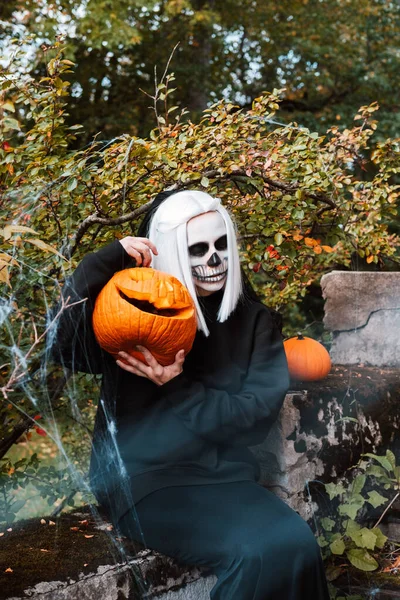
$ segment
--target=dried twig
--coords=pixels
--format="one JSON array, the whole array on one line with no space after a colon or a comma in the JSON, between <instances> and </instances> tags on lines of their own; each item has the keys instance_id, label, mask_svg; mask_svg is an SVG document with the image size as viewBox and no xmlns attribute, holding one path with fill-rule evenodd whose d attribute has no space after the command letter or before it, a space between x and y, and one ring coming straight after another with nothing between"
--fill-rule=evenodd
<instances>
[{"instance_id":1,"label":"dried twig","mask_svg":"<svg viewBox=\"0 0 400 600\"><path fill-rule=\"evenodd\" d=\"M37 334L36 327L34 327L35 338L34 342L25 355L23 361L16 359L14 368L7 383L0 388L0 392L5 400L8 400L8 394L15 390L12 388L18 383L20 379L26 375L26 370L24 366L27 362L31 355L47 334L49 330L62 313L65 310L85 301L84 299L69 304L69 297L65 300L61 295L61 306L56 314L44 332L39 337Z\"/></svg>"},{"instance_id":2,"label":"dried twig","mask_svg":"<svg viewBox=\"0 0 400 600\"><path fill-rule=\"evenodd\" d=\"M376 523L375 522L374 528L376 528L380 523L387 512L396 500L400 495L400 492L397 492L397 493L386 508Z\"/></svg>"}]
</instances>

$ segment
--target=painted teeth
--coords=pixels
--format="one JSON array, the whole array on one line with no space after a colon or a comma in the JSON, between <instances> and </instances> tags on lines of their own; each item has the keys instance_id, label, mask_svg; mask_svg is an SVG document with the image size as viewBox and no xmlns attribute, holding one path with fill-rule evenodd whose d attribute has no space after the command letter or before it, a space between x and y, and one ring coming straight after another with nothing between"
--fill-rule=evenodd
<instances>
[{"instance_id":1,"label":"painted teeth","mask_svg":"<svg viewBox=\"0 0 400 600\"><path fill-rule=\"evenodd\" d=\"M225 272L215 275L204 277L197 275L195 275L195 278L199 281L218 281L222 280L225 276L226 274L226 270Z\"/></svg>"}]
</instances>

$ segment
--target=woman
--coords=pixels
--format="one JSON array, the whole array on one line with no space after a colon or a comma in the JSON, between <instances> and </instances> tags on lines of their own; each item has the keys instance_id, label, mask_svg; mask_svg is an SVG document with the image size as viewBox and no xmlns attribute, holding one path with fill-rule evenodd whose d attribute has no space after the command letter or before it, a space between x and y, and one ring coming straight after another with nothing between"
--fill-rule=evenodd
<instances>
[{"instance_id":1,"label":"woman","mask_svg":"<svg viewBox=\"0 0 400 600\"><path fill-rule=\"evenodd\" d=\"M166 192L156 198L136 237L129 236L85 257L66 286L64 296L75 300L87 298L87 302L63 313L53 342L53 353L57 360L74 369L103 374L103 382L94 431L90 475L92 490L114 523L123 534L184 563L209 567L219 578L210 595L211 600L326 600L328 595L319 549L307 524L283 502L258 484L259 467L249 447L261 443L266 437L280 410L288 385L288 371L281 337L269 310L252 296L242 279L234 227L231 219L219 200L199 191ZM121 352L117 361L99 349L91 327L91 314L96 296L116 271L135 264L168 272L185 284L196 303L198 330L192 350L187 356L179 350L173 364L164 367L158 364L147 348L140 347L147 365Z\"/></svg>"}]
</instances>

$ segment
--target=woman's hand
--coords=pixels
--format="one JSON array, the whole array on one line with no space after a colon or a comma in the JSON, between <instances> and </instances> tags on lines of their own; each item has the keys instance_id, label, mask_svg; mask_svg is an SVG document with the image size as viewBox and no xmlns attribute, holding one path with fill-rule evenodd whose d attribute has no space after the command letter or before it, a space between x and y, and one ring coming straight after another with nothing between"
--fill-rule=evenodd
<instances>
[{"instance_id":1,"label":"woman's hand","mask_svg":"<svg viewBox=\"0 0 400 600\"><path fill-rule=\"evenodd\" d=\"M125 370L136 375L150 379L151 381L160 386L166 383L178 375L182 372L182 368L185 358L184 350L180 350L175 357L175 361L172 365L164 366L160 365L150 352L150 351L140 345L135 348L141 352L147 362L147 365L125 352L119 352L118 356L124 359L128 364L119 360L116 361L119 366Z\"/></svg>"},{"instance_id":2,"label":"woman's hand","mask_svg":"<svg viewBox=\"0 0 400 600\"><path fill-rule=\"evenodd\" d=\"M140 237L127 236L119 241L124 248L127 253L136 260L137 266L149 267L152 261L152 256L151 252L157 256L158 252L155 246L149 239Z\"/></svg>"}]
</instances>

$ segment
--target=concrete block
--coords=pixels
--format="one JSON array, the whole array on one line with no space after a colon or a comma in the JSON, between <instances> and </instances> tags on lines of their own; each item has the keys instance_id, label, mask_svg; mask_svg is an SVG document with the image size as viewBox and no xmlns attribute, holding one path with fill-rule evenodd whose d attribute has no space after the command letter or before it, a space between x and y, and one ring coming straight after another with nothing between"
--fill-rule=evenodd
<instances>
[{"instance_id":1,"label":"concrete block","mask_svg":"<svg viewBox=\"0 0 400 600\"><path fill-rule=\"evenodd\" d=\"M321 280L322 293L325 300L324 326L334 334L330 354L334 364L363 364L379 366L400 366L400 273L334 271L323 276Z\"/></svg>"}]
</instances>

